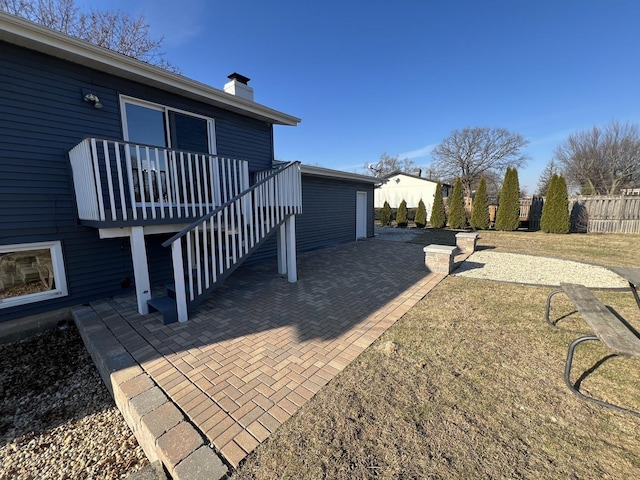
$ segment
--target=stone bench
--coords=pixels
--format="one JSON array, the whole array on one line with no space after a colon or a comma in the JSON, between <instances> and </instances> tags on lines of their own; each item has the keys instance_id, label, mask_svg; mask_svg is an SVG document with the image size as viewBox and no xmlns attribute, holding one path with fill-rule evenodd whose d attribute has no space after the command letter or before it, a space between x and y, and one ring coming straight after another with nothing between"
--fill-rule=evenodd
<instances>
[{"instance_id":1,"label":"stone bench","mask_svg":"<svg viewBox=\"0 0 640 480\"><path fill-rule=\"evenodd\" d=\"M460 232L455 235L456 239L456 244L459 250L463 253L473 253L477 244L478 233L472 232Z\"/></svg>"},{"instance_id":2,"label":"stone bench","mask_svg":"<svg viewBox=\"0 0 640 480\"><path fill-rule=\"evenodd\" d=\"M452 246L432 244L423 248L425 255L425 264L428 269L433 272L438 273L450 274L453 269L455 255L458 251L458 247Z\"/></svg>"}]
</instances>

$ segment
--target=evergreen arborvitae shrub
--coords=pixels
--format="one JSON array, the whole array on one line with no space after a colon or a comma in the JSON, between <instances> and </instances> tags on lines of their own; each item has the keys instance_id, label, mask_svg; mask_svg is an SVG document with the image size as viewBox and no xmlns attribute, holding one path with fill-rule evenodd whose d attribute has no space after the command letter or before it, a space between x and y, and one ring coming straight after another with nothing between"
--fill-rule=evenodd
<instances>
[{"instance_id":1,"label":"evergreen arborvitae shrub","mask_svg":"<svg viewBox=\"0 0 640 480\"><path fill-rule=\"evenodd\" d=\"M397 210L396 215L396 222L397 226L402 228L406 227L408 222L407 217L407 208L406 201L403 199L400 204Z\"/></svg>"},{"instance_id":2,"label":"evergreen arborvitae shrub","mask_svg":"<svg viewBox=\"0 0 640 480\"><path fill-rule=\"evenodd\" d=\"M417 228L424 228L426 224L426 208L424 202L420 199L416 213L414 221L415 223Z\"/></svg>"},{"instance_id":3,"label":"evergreen arborvitae shrub","mask_svg":"<svg viewBox=\"0 0 640 480\"><path fill-rule=\"evenodd\" d=\"M568 209L568 196L567 185L564 177L554 174L550 182L546 197L544 201L540 227L543 232L550 233L558 233L565 234L570 232L570 217Z\"/></svg>"},{"instance_id":4,"label":"evergreen arborvitae shrub","mask_svg":"<svg viewBox=\"0 0 640 480\"><path fill-rule=\"evenodd\" d=\"M556 219L556 233L569 233L570 231L571 222L569 208L568 188L565 177L560 174L557 188L559 193L558 196L561 200L558 201L558 213Z\"/></svg>"},{"instance_id":5,"label":"evergreen arborvitae shrub","mask_svg":"<svg viewBox=\"0 0 640 480\"><path fill-rule=\"evenodd\" d=\"M495 226L496 230L509 231L513 231L517 230L519 223L520 200L519 197L519 184L517 170L514 168L507 168L500 195L500 199L497 213Z\"/></svg>"},{"instance_id":6,"label":"evergreen arborvitae shrub","mask_svg":"<svg viewBox=\"0 0 640 480\"><path fill-rule=\"evenodd\" d=\"M380 218L381 224L382 226L386 226L390 224L391 218L391 208L388 202L386 201L385 201L380 213Z\"/></svg>"},{"instance_id":7,"label":"evergreen arborvitae shrub","mask_svg":"<svg viewBox=\"0 0 640 480\"><path fill-rule=\"evenodd\" d=\"M473 202L473 207L470 222L470 226L475 230L485 230L489 228L490 224L489 199L488 200L486 185L486 181L484 177L482 177Z\"/></svg>"},{"instance_id":8,"label":"evergreen arborvitae shrub","mask_svg":"<svg viewBox=\"0 0 640 480\"><path fill-rule=\"evenodd\" d=\"M455 181L452 194L449 200L450 209L449 218L449 227L453 229L462 229L466 228L467 220L466 216L464 199L461 180L459 178Z\"/></svg>"},{"instance_id":9,"label":"evergreen arborvitae shrub","mask_svg":"<svg viewBox=\"0 0 640 480\"><path fill-rule=\"evenodd\" d=\"M432 207L430 218L429 220L431 227L436 228L443 228L446 224L446 215L444 201L442 195L442 187L440 182L437 182L436 190Z\"/></svg>"},{"instance_id":10,"label":"evergreen arborvitae shrub","mask_svg":"<svg viewBox=\"0 0 640 480\"><path fill-rule=\"evenodd\" d=\"M553 210L555 207L555 199L556 185L558 176L554 173L548 183L546 194L544 197L542 212L540 223L540 229L546 233L550 233L552 226Z\"/></svg>"}]
</instances>

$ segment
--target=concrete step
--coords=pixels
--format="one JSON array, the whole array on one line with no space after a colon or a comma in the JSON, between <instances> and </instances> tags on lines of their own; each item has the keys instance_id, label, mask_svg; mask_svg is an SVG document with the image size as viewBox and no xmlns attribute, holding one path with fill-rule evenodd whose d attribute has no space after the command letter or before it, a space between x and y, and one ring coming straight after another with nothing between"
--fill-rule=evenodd
<instances>
[{"instance_id":1,"label":"concrete step","mask_svg":"<svg viewBox=\"0 0 640 480\"><path fill-rule=\"evenodd\" d=\"M174 299L176 298L175 285L176 284L172 283L166 285L167 292L167 296L170 298Z\"/></svg>"},{"instance_id":2,"label":"concrete step","mask_svg":"<svg viewBox=\"0 0 640 480\"><path fill-rule=\"evenodd\" d=\"M151 311L157 311L163 314L163 322L165 325L177 322L177 305L175 299L168 296L153 298L147 301L147 303Z\"/></svg>"}]
</instances>

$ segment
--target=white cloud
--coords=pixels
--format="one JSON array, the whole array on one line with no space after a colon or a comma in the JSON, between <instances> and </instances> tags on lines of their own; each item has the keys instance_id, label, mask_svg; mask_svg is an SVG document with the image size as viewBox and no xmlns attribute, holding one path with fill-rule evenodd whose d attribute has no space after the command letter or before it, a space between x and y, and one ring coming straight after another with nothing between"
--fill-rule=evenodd
<instances>
[{"instance_id":1,"label":"white cloud","mask_svg":"<svg viewBox=\"0 0 640 480\"><path fill-rule=\"evenodd\" d=\"M119 10L135 18L142 13L150 28L151 38L163 37L164 41L162 50L184 46L204 31L207 25L207 15L206 8L209 0L182 0L178 2L171 0L75 0L77 4L83 12L91 9L106 10ZM177 64L178 59L170 59Z\"/></svg>"},{"instance_id":2,"label":"white cloud","mask_svg":"<svg viewBox=\"0 0 640 480\"><path fill-rule=\"evenodd\" d=\"M558 144L567 139L569 135L580 129L564 129L564 130L556 132L550 134L540 138L532 139L529 145L530 148L551 144L549 143Z\"/></svg>"},{"instance_id":3,"label":"white cloud","mask_svg":"<svg viewBox=\"0 0 640 480\"><path fill-rule=\"evenodd\" d=\"M358 173L363 173L367 171L363 163L359 163L361 164L356 164L342 165L326 167L326 168L330 168L343 171Z\"/></svg>"},{"instance_id":4,"label":"white cloud","mask_svg":"<svg viewBox=\"0 0 640 480\"><path fill-rule=\"evenodd\" d=\"M164 0L159 1L155 1L144 0L142 4L147 21L151 24L154 34L163 36L165 46L174 48L184 46L204 31L206 26L206 1L202 0L183 0L177 3Z\"/></svg>"},{"instance_id":5,"label":"white cloud","mask_svg":"<svg viewBox=\"0 0 640 480\"><path fill-rule=\"evenodd\" d=\"M402 159L406 158L411 159L419 158L428 156L431 152L438 144L430 144L421 148L403 153L398 154L398 158Z\"/></svg>"}]
</instances>

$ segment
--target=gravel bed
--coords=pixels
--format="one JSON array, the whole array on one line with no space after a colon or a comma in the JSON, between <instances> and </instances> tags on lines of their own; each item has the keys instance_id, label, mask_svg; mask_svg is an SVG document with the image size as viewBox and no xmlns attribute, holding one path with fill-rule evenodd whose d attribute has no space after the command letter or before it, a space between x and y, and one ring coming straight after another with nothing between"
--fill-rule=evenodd
<instances>
[{"instance_id":1,"label":"gravel bed","mask_svg":"<svg viewBox=\"0 0 640 480\"><path fill-rule=\"evenodd\" d=\"M545 257L480 250L475 252L455 271L455 275L489 280L548 286L559 286L560 282L573 283L580 283L590 288L628 288L628 283L615 273L603 267L572 261ZM411 228L375 227L375 231L376 239L388 241L405 242L411 241L418 235L425 233L425 231Z\"/></svg>"},{"instance_id":2,"label":"gravel bed","mask_svg":"<svg viewBox=\"0 0 640 480\"><path fill-rule=\"evenodd\" d=\"M494 252L486 250L475 251L455 272L456 275L475 278L509 282L550 286L558 286L561 282L582 284L590 288L628 288L628 283L615 273L603 267L572 261L543 257L518 254Z\"/></svg>"},{"instance_id":3,"label":"gravel bed","mask_svg":"<svg viewBox=\"0 0 640 480\"><path fill-rule=\"evenodd\" d=\"M122 479L149 463L104 385L75 327L70 325L65 331L52 330L22 342L0 346L0 479Z\"/></svg>"}]
</instances>

